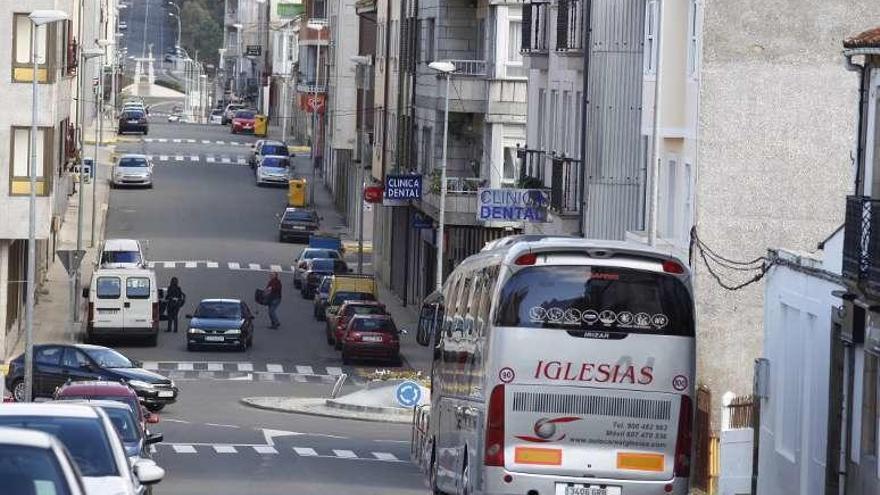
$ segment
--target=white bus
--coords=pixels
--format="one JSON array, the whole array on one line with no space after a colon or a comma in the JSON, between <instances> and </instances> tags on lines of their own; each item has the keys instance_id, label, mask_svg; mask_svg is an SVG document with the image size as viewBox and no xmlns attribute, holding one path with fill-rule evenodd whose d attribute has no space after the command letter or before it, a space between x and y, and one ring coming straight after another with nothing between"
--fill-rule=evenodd
<instances>
[{"instance_id":1,"label":"white bus","mask_svg":"<svg viewBox=\"0 0 880 495\"><path fill-rule=\"evenodd\" d=\"M439 293L432 294L423 304L418 332L419 344L434 346L430 406L415 411L413 453L435 493L464 494L571 495L612 495L687 494L690 477L695 370L695 327L690 272L680 260L638 244L543 236L513 236L494 242L456 267Z\"/></svg>"}]
</instances>

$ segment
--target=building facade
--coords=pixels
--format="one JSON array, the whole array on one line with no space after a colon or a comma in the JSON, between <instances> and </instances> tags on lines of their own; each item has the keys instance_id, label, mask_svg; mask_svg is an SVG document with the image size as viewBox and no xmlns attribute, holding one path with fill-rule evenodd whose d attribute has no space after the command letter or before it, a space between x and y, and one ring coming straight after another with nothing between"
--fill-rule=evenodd
<instances>
[{"instance_id":1,"label":"building facade","mask_svg":"<svg viewBox=\"0 0 880 495\"><path fill-rule=\"evenodd\" d=\"M266 97L268 90L269 68L266 64L268 41L270 35L269 26L270 2L254 0L225 0L223 65L226 79L226 93L231 97L251 102L255 107L262 105L261 111L265 111Z\"/></svg>"}]
</instances>

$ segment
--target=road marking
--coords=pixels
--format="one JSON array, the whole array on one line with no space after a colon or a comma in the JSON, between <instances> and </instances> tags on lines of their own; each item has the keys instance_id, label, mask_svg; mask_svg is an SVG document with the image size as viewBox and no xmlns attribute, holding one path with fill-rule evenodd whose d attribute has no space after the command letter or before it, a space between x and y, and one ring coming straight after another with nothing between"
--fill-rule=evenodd
<instances>
[{"instance_id":1,"label":"road marking","mask_svg":"<svg viewBox=\"0 0 880 495\"><path fill-rule=\"evenodd\" d=\"M225 424L209 423L204 423L204 425L209 426L215 427L230 428L238 429L240 427L236 425Z\"/></svg>"},{"instance_id":2,"label":"road marking","mask_svg":"<svg viewBox=\"0 0 880 495\"><path fill-rule=\"evenodd\" d=\"M183 371L191 371L195 368L193 368L193 363L189 362L180 362L182 363L178 363L178 370Z\"/></svg>"},{"instance_id":3,"label":"road marking","mask_svg":"<svg viewBox=\"0 0 880 495\"><path fill-rule=\"evenodd\" d=\"M238 157L237 162L239 165L243 165L247 164L247 162L245 158L239 158Z\"/></svg>"},{"instance_id":4,"label":"road marking","mask_svg":"<svg viewBox=\"0 0 880 495\"><path fill-rule=\"evenodd\" d=\"M252 270L259 270L261 269L261 265L253 263L250 263L249 265L249 269Z\"/></svg>"},{"instance_id":5,"label":"road marking","mask_svg":"<svg viewBox=\"0 0 880 495\"><path fill-rule=\"evenodd\" d=\"M159 155L159 161L168 161L168 158L170 158L166 155Z\"/></svg>"},{"instance_id":6,"label":"road marking","mask_svg":"<svg viewBox=\"0 0 880 495\"><path fill-rule=\"evenodd\" d=\"M175 161L184 161L184 157L180 155L176 155L178 156L175 156Z\"/></svg>"},{"instance_id":7,"label":"road marking","mask_svg":"<svg viewBox=\"0 0 880 495\"><path fill-rule=\"evenodd\" d=\"M297 374L293 376L293 380L298 383L306 383L308 382L307 377Z\"/></svg>"},{"instance_id":8,"label":"road marking","mask_svg":"<svg viewBox=\"0 0 880 495\"><path fill-rule=\"evenodd\" d=\"M185 268L196 268L197 266L197 262L191 262L187 261L189 262L185 262Z\"/></svg>"},{"instance_id":9,"label":"road marking","mask_svg":"<svg viewBox=\"0 0 880 495\"><path fill-rule=\"evenodd\" d=\"M270 267L270 271L275 272L282 272L283 270L281 266L279 265L271 265Z\"/></svg>"},{"instance_id":10,"label":"road marking","mask_svg":"<svg viewBox=\"0 0 880 495\"><path fill-rule=\"evenodd\" d=\"M152 138L144 138L143 141L147 143L151 143L155 140Z\"/></svg>"},{"instance_id":11,"label":"road marking","mask_svg":"<svg viewBox=\"0 0 880 495\"><path fill-rule=\"evenodd\" d=\"M168 418L163 418L162 421L165 422L170 422L184 424L190 424L190 422L188 421L178 419Z\"/></svg>"},{"instance_id":12,"label":"road marking","mask_svg":"<svg viewBox=\"0 0 880 495\"><path fill-rule=\"evenodd\" d=\"M266 455L267 454L278 454L278 451L273 447L268 445L265 445L261 446L254 446L253 448L257 453Z\"/></svg>"},{"instance_id":13,"label":"road marking","mask_svg":"<svg viewBox=\"0 0 880 495\"><path fill-rule=\"evenodd\" d=\"M179 454L196 454L196 449L191 445L172 445L174 451Z\"/></svg>"},{"instance_id":14,"label":"road marking","mask_svg":"<svg viewBox=\"0 0 880 495\"><path fill-rule=\"evenodd\" d=\"M197 141L194 139L187 139L186 141L189 143L194 143Z\"/></svg>"},{"instance_id":15,"label":"road marking","mask_svg":"<svg viewBox=\"0 0 880 495\"><path fill-rule=\"evenodd\" d=\"M236 141L229 141L229 143L228 144L232 146L238 146L239 143Z\"/></svg>"},{"instance_id":16,"label":"road marking","mask_svg":"<svg viewBox=\"0 0 880 495\"><path fill-rule=\"evenodd\" d=\"M251 363L237 363L238 371L243 372L252 372L253 370L253 364Z\"/></svg>"},{"instance_id":17,"label":"road marking","mask_svg":"<svg viewBox=\"0 0 880 495\"><path fill-rule=\"evenodd\" d=\"M358 456L353 451L349 450L345 450L333 449L334 454L338 457L343 458L357 458Z\"/></svg>"},{"instance_id":18,"label":"road marking","mask_svg":"<svg viewBox=\"0 0 880 495\"><path fill-rule=\"evenodd\" d=\"M149 361L145 361L143 362L142 363L142 367L145 369L150 370L154 370L158 369L158 362Z\"/></svg>"},{"instance_id":19,"label":"road marking","mask_svg":"<svg viewBox=\"0 0 880 495\"><path fill-rule=\"evenodd\" d=\"M267 364L266 367L268 372L273 373L283 373L283 366L279 364Z\"/></svg>"},{"instance_id":20,"label":"road marking","mask_svg":"<svg viewBox=\"0 0 880 495\"><path fill-rule=\"evenodd\" d=\"M171 268L171 269L175 268L176 263L174 262L164 262L163 264L165 269Z\"/></svg>"},{"instance_id":21,"label":"road marking","mask_svg":"<svg viewBox=\"0 0 880 495\"><path fill-rule=\"evenodd\" d=\"M223 363L208 362L207 367L208 371L222 371L223 369Z\"/></svg>"},{"instance_id":22,"label":"road marking","mask_svg":"<svg viewBox=\"0 0 880 495\"><path fill-rule=\"evenodd\" d=\"M298 365L296 366L295 366L297 373L302 374L314 374L313 368L310 366Z\"/></svg>"},{"instance_id":23,"label":"road marking","mask_svg":"<svg viewBox=\"0 0 880 495\"><path fill-rule=\"evenodd\" d=\"M221 163L227 163L225 164L231 163L231 159L228 157L224 157L226 156L222 157L221 158Z\"/></svg>"},{"instance_id":24,"label":"road marking","mask_svg":"<svg viewBox=\"0 0 880 495\"><path fill-rule=\"evenodd\" d=\"M395 461L399 459L394 455L390 453L380 452L372 452L372 454L376 459L386 461Z\"/></svg>"},{"instance_id":25,"label":"road marking","mask_svg":"<svg viewBox=\"0 0 880 495\"><path fill-rule=\"evenodd\" d=\"M207 262L206 266L208 267L206 268L217 268L219 267L219 263L215 262Z\"/></svg>"},{"instance_id":26,"label":"road marking","mask_svg":"<svg viewBox=\"0 0 880 495\"><path fill-rule=\"evenodd\" d=\"M215 144L222 145L224 144L224 141L219 140L215 142L217 143Z\"/></svg>"},{"instance_id":27,"label":"road marking","mask_svg":"<svg viewBox=\"0 0 880 495\"><path fill-rule=\"evenodd\" d=\"M326 367L327 374L337 376L342 374L342 369L338 367Z\"/></svg>"},{"instance_id":28,"label":"road marking","mask_svg":"<svg viewBox=\"0 0 880 495\"><path fill-rule=\"evenodd\" d=\"M201 140L201 143L204 144L211 144L211 141L209 140Z\"/></svg>"},{"instance_id":29,"label":"road marking","mask_svg":"<svg viewBox=\"0 0 880 495\"><path fill-rule=\"evenodd\" d=\"M215 157L211 156L207 156L209 157L206 157L206 162L211 163L215 163L216 160Z\"/></svg>"},{"instance_id":30,"label":"road marking","mask_svg":"<svg viewBox=\"0 0 880 495\"><path fill-rule=\"evenodd\" d=\"M293 449L296 453L297 454L301 456L316 456L318 455L316 451L314 449L310 448L294 447Z\"/></svg>"},{"instance_id":31,"label":"road marking","mask_svg":"<svg viewBox=\"0 0 880 495\"><path fill-rule=\"evenodd\" d=\"M231 262L228 264L229 269L234 270L238 270L240 269L240 265L239 263Z\"/></svg>"},{"instance_id":32,"label":"road marking","mask_svg":"<svg viewBox=\"0 0 880 495\"><path fill-rule=\"evenodd\" d=\"M155 155L145 155L148 160L151 161L153 160L154 156Z\"/></svg>"},{"instance_id":33,"label":"road marking","mask_svg":"<svg viewBox=\"0 0 880 495\"><path fill-rule=\"evenodd\" d=\"M190 159L192 162L196 162L200 161L200 157L197 155L192 155L190 158Z\"/></svg>"},{"instance_id":34,"label":"road marking","mask_svg":"<svg viewBox=\"0 0 880 495\"><path fill-rule=\"evenodd\" d=\"M164 138L161 138L157 139L157 142L162 143L167 143L168 141L168 139Z\"/></svg>"},{"instance_id":35,"label":"road marking","mask_svg":"<svg viewBox=\"0 0 880 495\"><path fill-rule=\"evenodd\" d=\"M221 454L233 454L237 453L237 451L234 446L228 445L215 445L214 448L215 452Z\"/></svg>"}]
</instances>

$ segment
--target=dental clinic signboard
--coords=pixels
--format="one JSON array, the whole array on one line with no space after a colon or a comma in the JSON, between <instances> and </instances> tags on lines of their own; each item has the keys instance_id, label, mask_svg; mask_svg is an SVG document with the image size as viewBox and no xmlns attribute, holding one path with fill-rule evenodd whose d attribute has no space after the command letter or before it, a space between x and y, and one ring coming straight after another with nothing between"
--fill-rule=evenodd
<instances>
[{"instance_id":1,"label":"dental clinic signboard","mask_svg":"<svg viewBox=\"0 0 880 495\"><path fill-rule=\"evenodd\" d=\"M386 175L383 200L384 206L404 206L415 200L421 200L422 196L423 176L419 174L399 174L395 175Z\"/></svg>"},{"instance_id":2,"label":"dental clinic signboard","mask_svg":"<svg viewBox=\"0 0 880 495\"><path fill-rule=\"evenodd\" d=\"M550 203L549 191L538 189L478 189L477 221L492 223L549 223L548 210Z\"/></svg>"}]
</instances>

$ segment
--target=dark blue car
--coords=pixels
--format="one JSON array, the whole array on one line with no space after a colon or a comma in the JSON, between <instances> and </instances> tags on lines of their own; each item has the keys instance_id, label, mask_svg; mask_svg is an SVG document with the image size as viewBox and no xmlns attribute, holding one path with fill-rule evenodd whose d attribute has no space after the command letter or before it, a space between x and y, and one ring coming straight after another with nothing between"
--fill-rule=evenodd
<instances>
[{"instance_id":1,"label":"dark blue car","mask_svg":"<svg viewBox=\"0 0 880 495\"><path fill-rule=\"evenodd\" d=\"M186 317L191 320L187 332L187 349L191 351L199 347L209 346L232 347L240 351L244 351L253 344L253 324L254 316L246 304L238 299L207 299L201 301L193 314Z\"/></svg>"}]
</instances>

